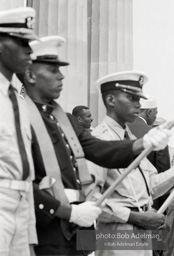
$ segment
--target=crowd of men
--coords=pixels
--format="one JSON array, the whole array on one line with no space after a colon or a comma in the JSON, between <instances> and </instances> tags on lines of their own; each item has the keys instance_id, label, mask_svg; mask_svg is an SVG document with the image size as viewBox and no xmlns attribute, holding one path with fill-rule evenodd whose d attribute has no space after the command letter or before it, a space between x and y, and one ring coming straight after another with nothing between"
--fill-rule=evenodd
<instances>
[{"instance_id":1,"label":"crowd of men","mask_svg":"<svg viewBox=\"0 0 174 256\"><path fill-rule=\"evenodd\" d=\"M144 149L151 147L156 151L164 149L167 145L171 132L165 127L152 129L141 138L137 139L131 133L126 123L132 122L138 117L140 110L139 98L146 98L142 89L148 78L142 73L130 72L115 73L102 78L98 81L107 113L103 123L98 126L92 133L89 129L92 121L91 116L88 117L89 123L88 128L78 124L73 115L65 113L61 107L55 100L59 98L63 87L63 75L59 68L70 64L58 58L58 50L66 40L62 37L56 35L40 38L35 35L34 28L35 12L33 8L28 7L9 10L0 13L0 103L1 107L0 122L0 164L1 168L0 177L0 256L59 255L88 255L89 251L77 248L76 242L78 229L95 230L94 222L97 221L97 228L109 228L110 232L124 228L132 230L135 226L145 229L159 228L165 221L165 215L151 211L153 199L167 192L174 184L174 173L172 168L160 174L156 170L147 159L143 159L136 169L116 188L114 193L98 207L95 202L101 195L125 170ZM22 83L26 91L25 97L21 97L12 83L13 74L16 74ZM131 255L151 255L152 250L133 250ZM126 255L127 251L114 250L109 252L113 255ZM106 250L97 250L98 255L108 255ZM90 109L83 108L87 115Z\"/></svg>"}]
</instances>

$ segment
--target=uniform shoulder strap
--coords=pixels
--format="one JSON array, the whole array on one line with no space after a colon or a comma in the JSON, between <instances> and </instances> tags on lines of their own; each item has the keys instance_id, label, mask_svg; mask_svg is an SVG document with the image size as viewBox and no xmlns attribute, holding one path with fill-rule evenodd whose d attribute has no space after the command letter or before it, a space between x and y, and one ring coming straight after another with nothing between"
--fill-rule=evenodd
<instances>
[{"instance_id":1,"label":"uniform shoulder strap","mask_svg":"<svg viewBox=\"0 0 174 256\"><path fill-rule=\"evenodd\" d=\"M29 117L33 128L36 135L39 146L41 152L42 158L47 176L48 179L45 179L45 185L42 185L46 187L47 186L52 186L53 194L57 200L58 200L62 202L62 204L68 204L68 199L64 191L64 188L61 177L61 173L60 169L59 164L56 157L54 148L50 137L48 133L40 113L39 111L31 99L27 96L25 98L28 104L29 110ZM47 181L52 180L54 184L55 185L51 184L46 185L46 181L49 182Z\"/></svg>"},{"instance_id":2,"label":"uniform shoulder strap","mask_svg":"<svg viewBox=\"0 0 174 256\"><path fill-rule=\"evenodd\" d=\"M70 145L76 160L78 167L80 180L82 184L82 186L85 185L89 184L93 182L91 175L90 175L87 167L86 160L84 157L84 153L76 134L66 114L62 109L59 104L58 105L55 101L55 107L53 113L53 114L58 121Z\"/></svg>"}]
</instances>

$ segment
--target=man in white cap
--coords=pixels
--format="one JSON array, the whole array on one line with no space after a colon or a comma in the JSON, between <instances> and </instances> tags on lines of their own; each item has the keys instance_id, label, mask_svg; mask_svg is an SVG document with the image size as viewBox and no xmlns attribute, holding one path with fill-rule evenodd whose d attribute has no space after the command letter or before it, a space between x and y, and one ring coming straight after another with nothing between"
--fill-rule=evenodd
<instances>
[{"instance_id":1,"label":"man in white cap","mask_svg":"<svg viewBox=\"0 0 174 256\"><path fill-rule=\"evenodd\" d=\"M0 119L0 135L1 139L0 148L0 164L1 168L0 175L0 256L30 256L29 244L37 244L37 237L35 227L35 222L33 198L32 181L34 178L34 172L31 154L31 137L30 124L27 118L27 107L25 102L18 95L18 90L12 86L12 77L14 73L23 72L31 63L30 55L32 51L29 45L29 41L37 38L34 32L34 27L35 12L33 8L19 8L0 12L0 106L1 110Z\"/></svg>"},{"instance_id":2,"label":"man in white cap","mask_svg":"<svg viewBox=\"0 0 174 256\"><path fill-rule=\"evenodd\" d=\"M129 124L129 126L134 135L135 134L137 138L141 138L142 137L151 129L153 124L156 119L157 114L158 112L157 108L157 104L156 100L152 97L150 96L146 96L149 98L145 99L141 99L140 102L141 107L139 116L134 122Z\"/></svg>"},{"instance_id":3,"label":"man in white cap","mask_svg":"<svg viewBox=\"0 0 174 256\"><path fill-rule=\"evenodd\" d=\"M156 100L151 96L147 96L149 97L146 99L142 99L140 100L140 104L141 104L139 117L137 117L135 121L131 123L128 124L131 131L137 138L141 138L142 137L152 129L152 125L153 125L156 119L157 113L158 113L157 104ZM154 151L150 153L147 157L149 161L153 164L159 173L164 172L164 171L169 169L170 167L170 158L169 153L168 146L162 150L158 151ZM155 200L154 203L153 207L157 210L159 209L166 199L168 195L169 194L167 194Z\"/></svg>"},{"instance_id":4,"label":"man in white cap","mask_svg":"<svg viewBox=\"0 0 174 256\"><path fill-rule=\"evenodd\" d=\"M164 193L174 185L174 175L173 168L159 175L156 170L146 158L141 161L139 166L135 169L117 186L112 194L107 199L106 204L102 209L102 214L99 216L97 224L98 233L110 234L110 237L123 237L127 230L142 229L158 229L164 222L165 218L163 214L156 213L150 210L152 205L152 197L157 197ZM135 138L127 126L126 122L132 122L138 117L140 110L140 98L146 98L142 90L143 84L147 81L147 77L143 73L134 71L125 71L111 74L102 78L96 82L99 87L102 94L102 98L106 108L107 113L103 121L95 128L92 134L100 139L111 140L127 140ZM97 185L92 191L91 196L91 200L95 200L99 197L101 192L104 193L107 188L125 172L125 169L114 169L102 168L89 162L88 166L91 174L95 176ZM125 239L109 240L101 242L97 248L96 255L101 256L110 254L118 256L127 254L129 243L134 242L136 242L130 239L131 233ZM132 243L132 248L129 247L129 255L138 256L152 255L152 248L146 247L147 251L137 245ZM141 242L147 241L139 239ZM114 245L114 241L119 242Z\"/></svg>"},{"instance_id":5,"label":"man in white cap","mask_svg":"<svg viewBox=\"0 0 174 256\"><path fill-rule=\"evenodd\" d=\"M100 208L95 206L92 202L84 202L87 191L84 195L85 188L94 181L88 172L84 157L102 166L110 168L126 167L141 150L150 144L152 144L160 148L165 145L169 134L166 130L154 137L146 136L143 140L119 142L120 141L108 142L99 140L91 136L90 132L85 129L81 126L77 125L72 115L66 114L55 101L60 95L63 86L62 81L64 77L59 68L68 65L68 63L60 60L58 54L59 47L65 42L64 38L57 36L48 36L50 37L41 38L39 42L34 42L30 44L33 50L33 65L19 78L22 79L28 94L26 98L30 111L33 130L33 143L32 148L35 167L36 179L34 183L35 203L37 224L37 228L39 244L35 249L37 255L83 255L83 251L78 251L76 247L76 231L77 227L90 227L101 212Z\"/></svg>"}]
</instances>

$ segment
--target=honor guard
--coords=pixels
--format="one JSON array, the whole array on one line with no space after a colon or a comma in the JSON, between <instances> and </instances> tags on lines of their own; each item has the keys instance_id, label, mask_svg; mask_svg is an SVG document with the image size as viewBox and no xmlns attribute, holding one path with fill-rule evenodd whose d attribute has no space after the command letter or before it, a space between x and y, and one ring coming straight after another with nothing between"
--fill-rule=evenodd
<instances>
[{"instance_id":1,"label":"honor guard","mask_svg":"<svg viewBox=\"0 0 174 256\"><path fill-rule=\"evenodd\" d=\"M138 167L125 177L119 185L115 189L111 196L107 199L106 204L102 209L102 213L98 219L97 226L98 232L106 230L109 234L128 230L141 229L157 229L163 224L165 219L163 214L155 213L151 208L153 201L152 199L160 196L169 190L174 185L174 174L172 169L160 174L158 174L154 166L145 158L141 162ZM140 98L146 99L143 90L143 84L147 82L147 76L141 72L135 71L126 71L111 74L100 79L96 82L100 89L107 113L102 122L96 127L92 133L95 136L100 139L125 141L135 139L135 137L131 132L127 125L127 122L132 122L139 116L140 110ZM92 191L92 199L95 200L99 197L99 192L104 193L113 183L116 180L126 171L122 168L117 169L105 168L97 166L92 163L87 163L91 174L95 176L96 184ZM111 254L117 256L126 255L128 248L126 245L120 248L116 247L101 250L98 247L95 255L100 256ZM135 244L129 251L129 255L138 256L152 255L152 249L144 250L137 248ZM154 138L158 139L169 131L165 130L161 133L160 129L155 128L146 134L144 138L155 135ZM122 242L128 242L123 239ZM165 147L165 142L162 146ZM156 148L157 150L161 148Z\"/></svg>"},{"instance_id":2,"label":"honor guard","mask_svg":"<svg viewBox=\"0 0 174 256\"><path fill-rule=\"evenodd\" d=\"M18 96L18 92L12 83L12 78L13 74L23 72L31 63L31 59L30 55L32 51L29 45L29 41L38 38L34 33L35 11L31 8L27 7L25 8L18 8L0 12L0 104L1 108L0 121L0 135L1 139L0 148L0 167L1 165L0 177L0 255L7 256L11 255L16 256L29 256L30 254L29 245L37 244L37 239L35 227L35 222L33 196L32 184L31 182L34 178L34 172L31 154L31 134L30 125L27 112L26 102ZM30 248L32 251L32 246Z\"/></svg>"},{"instance_id":3,"label":"honor guard","mask_svg":"<svg viewBox=\"0 0 174 256\"><path fill-rule=\"evenodd\" d=\"M144 139L137 141L113 141L109 142L103 141L91 136L90 132L81 126L77 125L72 115L66 114L55 100L59 98L63 87L63 82L64 77L60 70L64 65L65 67L69 64L59 58L60 48L66 40L58 36L50 36L39 39L41 41L35 41L30 44L33 50L33 63L21 78L28 94L25 98L28 104L33 132L33 141L32 150L35 168L35 172L36 178L34 184L35 207L36 211L37 229L39 243L35 249L36 255L82 255L85 253L76 249L76 229L91 227L94 221L101 214L101 209L95 206L94 202L85 202L88 186L94 182L87 168L85 158L104 167L113 168L126 167L143 148ZM147 138L148 143L152 143Z\"/></svg>"}]
</instances>

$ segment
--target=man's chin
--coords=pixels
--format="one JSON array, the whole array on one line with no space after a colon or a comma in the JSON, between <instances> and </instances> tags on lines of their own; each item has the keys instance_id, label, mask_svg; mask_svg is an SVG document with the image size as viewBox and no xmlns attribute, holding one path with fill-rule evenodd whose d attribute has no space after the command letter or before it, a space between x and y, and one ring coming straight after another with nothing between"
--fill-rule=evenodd
<instances>
[{"instance_id":1,"label":"man's chin","mask_svg":"<svg viewBox=\"0 0 174 256\"><path fill-rule=\"evenodd\" d=\"M126 122L130 123L133 123L138 117L139 116L135 116Z\"/></svg>"}]
</instances>

